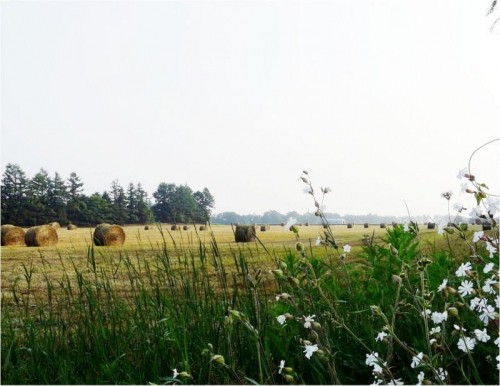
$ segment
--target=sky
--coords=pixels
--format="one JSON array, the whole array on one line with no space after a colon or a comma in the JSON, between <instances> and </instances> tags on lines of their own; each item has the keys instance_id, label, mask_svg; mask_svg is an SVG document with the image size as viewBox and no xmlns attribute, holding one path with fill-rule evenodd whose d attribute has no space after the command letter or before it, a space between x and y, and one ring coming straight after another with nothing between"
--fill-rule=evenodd
<instances>
[{"instance_id":1,"label":"sky","mask_svg":"<svg viewBox=\"0 0 500 386\"><path fill-rule=\"evenodd\" d=\"M299 177L307 169L315 188L329 187L333 190L324 199L325 210L342 214L417 215L445 214L448 204L439 194L449 190L456 192L452 199L473 206L472 197L459 194L457 172L467 166L472 151L500 135L500 24L490 30L500 11L487 16L490 0L276 1L41 1L1 1L0 6L1 36L1 164L16 163L31 177L42 168L66 178L74 171L83 180L86 195L107 190L115 179L124 187L140 182L151 196L161 182L189 185L195 191L207 187L215 198L215 213L261 214L267 210L307 212L315 208ZM500 194L500 140L475 153L470 170L495 193Z\"/></svg>"}]
</instances>

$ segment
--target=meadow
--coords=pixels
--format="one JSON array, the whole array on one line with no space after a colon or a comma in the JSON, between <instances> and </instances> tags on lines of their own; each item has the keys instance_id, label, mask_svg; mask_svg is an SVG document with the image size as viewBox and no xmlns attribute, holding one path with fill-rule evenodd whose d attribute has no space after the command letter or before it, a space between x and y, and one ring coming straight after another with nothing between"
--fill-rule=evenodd
<instances>
[{"instance_id":1,"label":"meadow","mask_svg":"<svg viewBox=\"0 0 500 386\"><path fill-rule=\"evenodd\" d=\"M495 296L480 288L491 272L498 274L498 252L487 275L483 266L493 261L482 244L469 242L480 230L481 226L471 226L466 230L451 226L444 234L411 223L381 229L377 223L369 227L337 225L326 228L320 225L284 227L275 224L266 232L257 231L256 242L235 243L232 226L213 225L203 232L192 226L189 230L171 231L169 224L159 224L145 231L144 226L125 226L126 240L121 247L96 247L92 245L92 228L58 229L59 243L51 248L2 247L2 384L8 384L313 384L428 383L498 383L498 314L484 318L468 305L468 297L452 288L460 283L454 272L469 260L473 247L477 267L467 271L477 284L474 291L482 300ZM467 337L453 326L466 326L469 335L476 330L489 333L489 339L463 351L458 344ZM497 238L498 226L482 237ZM445 277L450 281L439 292ZM430 311L441 314L441 322Z\"/></svg>"}]
</instances>

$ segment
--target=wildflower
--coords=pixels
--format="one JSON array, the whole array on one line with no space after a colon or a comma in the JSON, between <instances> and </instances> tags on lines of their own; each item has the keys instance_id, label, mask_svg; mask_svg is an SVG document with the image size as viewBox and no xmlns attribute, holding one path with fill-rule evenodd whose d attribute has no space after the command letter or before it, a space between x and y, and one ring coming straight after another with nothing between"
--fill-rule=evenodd
<instances>
[{"instance_id":1,"label":"wildflower","mask_svg":"<svg viewBox=\"0 0 500 386\"><path fill-rule=\"evenodd\" d=\"M472 299L470 303L470 307L472 310L483 311L487 305L487 299L483 298L476 297Z\"/></svg>"},{"instance_id":2,"label":"wildflower","mask_svg":"<svg viewBox=\"0 0 500 386\"><path fill-rule=\"evenodd\" d=\"M424 355L421 351L417 356L413 356L411 366L413 368L417 367L420 363Z\"/></svg>"},{"instance_id":3,"label":"wildflower","mask_svg":"<svg viewBox=\"0 0 500 386\"><path fill-rule=\"evenodd\" d=\"M430 314L431 316L431 310L429 309L427 309L421 312L422 317L423 317L427 318Z\"/></svg>"},{"instance_id":4,"label":"wildflower","mask_svg":"<svg viewBox=\"0 0 500 386\"><path fill-rule=\"evenodd\" d=\"M495 319L496 314L495 310L491 305L487 305L483 310L483 314L479 315L480 320L485 324L483 325L487 325L490 319L492 320Z\"/></svg>"},{"instance_id":5,"label":"wildflower","mask_svg":"<svg viewBox=\"0 0 500 386\"><path fill-rule=\"evenodd\" d=\"M404 223L404 229L403 227L404 232L409 232L409 226L407 222Z\"/></svg>"},{"instance_id":6,"label":"wildflower","mask_svg":"<svg viewBox=\"0 0 500 386\"><path fill-rule=\"evenodd\" d=\"M431 345L437 342L438 341L434 338L433 338L429 340L429 344Z\"/></svg>"},{"instance_id":7,"label":"wildflower","mask_svg":"<svg viewBox=\"0 0 500 386\"><path fill-rule=\"evenodd\" d=\"M311 315L309 316L304 316L304 327L307 328L311 328L311 323L315 321L314 320L315 315Z\"/></svg>"},{"instance_id":8,"label":"wildflower","mask_svg":"<svg viewBox=\"0 0 500 386\"><path fill-rule=\"evenodd\" d=\"M437 291L439 292L443 291L446 287L447 285L448 279L444 279L441 285L439 285Z\"/></svg>"},{"instance_id":9,"label":"wildflower","mask_svg":"<svg viewBox=\"0 0 500 386\"><path fill-rule=\"evenodd\" d=\"M333 190L329 187L326 187L322 189L323 193L326 194L332 191Z\"/></svg>"},{"instance_id":10,"label":"wildflower","mask_svg":"<svg viewBox=\"0 0 500 386\"><path fill-rule=\"evenodd\" d=\"M442 327L439 326L431 328L430 333L432 335L436 334L437 333L441 332L441 328Z\"/></svg>"},{"instance_id":11,"label":"wildflower","mask_svg":"<svg viewBox=\"0 0 500 386\"><path fill-rule=\"evenodd\" d=\"M281 325L285 324L286 320L286 316L284 315L278 315L280 316L276 317L277 320L280 325Z\"/></svg>"},{"instance_id":12,"label":"wildflower","mask_svg":"<svg viewBox=\"0 0 500 386\"><path fill-rule=\"evenodd\" d=\"M457 177L457 179L461 179L465 177L465 176L468 172L468 171L467 167L466 167L462 169L458 172Z\"/></svg>"},{"instance_id":13,"label":"wildflower","mask_svg":"<svg viewBox=\"0 0 500 386\"><path fill-rule=\"evenodd\" d=\"M495 253L497 252L497 248L490 242L488 242L490 241L486 242L486 248L489 253L490 253L489 257L492 258Z\"/></svg>"},{"instance_id":14,"label":"wildflower","mask_svg":"<svg viewBox=\"0 0 500 386\"><path fill-rule=\"evenodd\" d=\"M377 352L373 352L370 354L366 354L366 358L365 363L366 365L371 366L375 363L379 362L378 361L379 354Z\"/></svg>"},{"instance_id":15,"label":"wildflower","mask_svg":"<svg viewBox=\"0 0 500 386\"><path fill-rule=\"evenodd\" d=\"M313 194L313 193L309 187L305 187L303 190L304 193L307 194Z\"/></svg>"},{"instance_id":16,"label":"wildflower","mask_svg":"<svg viewBox=\"0 0 500 386\"><path fill-rule=\"evenodd\" d=\"M437 372L438 374L438 376L441 381L444 381L448 375L448 372L442 368L440 367Z\"/></svg>"},{"instance_id":17,"label":"wildflower","mask_svg":"<svg viewBox=\"0 0 500 386\"><path fill-rule=\"evenodd\" d=\"M458 289L459 294L462 296L466 296L473 293L474 292L473 287L473 283L470 281L466 280L462 282Z\"/></svg>"},{"instance_id":18,"label":"wildflower","mask_svg":"<svg viewBox=\"0 0 500 386\"><path fill-rule=\"evenodd\" d=\"M444 228L445 228L447 224L442 222L437 224L437 233L440 235L444 234Z\"/></svg>"},{"instance_id":19,"label":"wildflower","mask_svg":"<svg viewBox=\"0 0 500 386\"><path fill-rule=\"evenodd\" d=\"M466 329L455 324L454 323L454 328L457 330L465 332L466 331L467 331Z\"/></svg>"},{"instance_id":20,"label":"wildflower","mask_svg":"<svg viewBox=\"0 0 500 386\"><path fill-rule=\"evenodd\" d=\"M347 244L345 246L344 244L343 250L344 252L349 253L351 250L351 246Z\"/></svg>"},{"instance_id":21,"label":"wildflower","mask_svg":"<svg viewBox=\"0 0 500 386\"><path fill-rule=\"evenodd\" d=\"M401 378L397 379L394 379L389 382L388 385L404 385L404 383Z\"/></svg>"},{"instance_id":22,"label":"wildflower","mask_svg":"<svg viewBox=\"0 0 500 386\"><path fill-rule=\"evenodd\" d=\"M485 199L485 204L488 209L488 212L493 215L495 215L499 213L500 211L500 199L492 197L489 197Z\"/></svg>"},{"instance_id":23,"label":"wildflower","mask_svg":"<svg viewBox=\"0 0 500 386\"><path fill-rule=\"evenodd\" d=\"M478 242L484 235L484 232L482 231L476 231L478 232L474 232L472 241L474 242Z\"/></svg>"},{"instance_id":24,"label":"wildflower","mask_svg":"<svg viewBox=\"0 0 500 386\"><path fill-rule=\"evenodd\" d=\"M446 310L445 311L441 313L439 312L433 312L431 316L432 321L436 324L439 324L447 320L448 314Z\"/></svg>"},{"instance_id":25,"label":"wildflower","mask_svg":"<svg viewBox=\"0 0 500 386\"><path fill-rule=\"evenodd\" d=\"M479 218L482 214L482 208L479 206L477 206L473 208L469 214L469 217L474 218L472 219Z\"/></svg>"},{"instance_id":26,"label":"wildflower","mask_svg":"<svg viewBox=\"0 0 500 386\"><path fill-rule=\"evenodd\" d=\"M388 336L388 334L383 331L379 333L378 333L377 337L374 339L377 341L383 341L386 336Z\"/></svg>"},{"instance_id":27,"label":"wildflower","mask_svg":"<svg viewBox=\"0 0 500 386\"><path fill-rule=\"evenodd\" d=\"M177 378L177 377L179 374L176 368L173 369L173 374L172 378L175 378L173 379Z\"/></svg>"},{"instance_id":28,"label":"wildflower","mask_svg":"<svg viewBox=\"0 0 500 386\"><path fill-rule=\"evenodd\" d=\"M460 184L460 192L462 193L466 192L466 190L468 187L468 183L463 182L465 183Z\"/></svg>"},{"instance_id":29,"label":"wildflower","mask_svg":"<svg viewBox=\"0 0 500 386\"><path fill-rule=\"evenodd\" d=\"M494 278L493 276L492 278L490 278L486 279L482 288L483 291L487 293L494 294L495 294L495 291L493 287L491 286L498 283Z\"/></svg>"},{"instance_id":30,"label":"wildflower","mask_svg":"<svg viewBox=\"0 0 500 386\"><path fill-rule=\"evenodd\" d=\"M488 265L487 263L483 269L483 272L486 273L490 272L493 269L494 265L493 263L488 263Z\"/></svg>"},{"instance_id":31,"label":"wildflower","mask_svg":"<svg viewBox=\"0 0 500 386\"><path fill-rule=\"evenodd\" d=\"M461 203L457 202L458 203L454 203L453 208L455 211L460 212L463 210L463 205Z\"/></svg>"},{"instance_id":32,"label":"wildflower","mask_svg":"<svg viewBox=\"0 0 500 386\"><path fill-rule=\"evenodd\" d=\"M287 222L284 227L286 231L290 230L291 227L297 223L297 220L291 217L290 217L288 221Z\"/></svg>"},{"instance_id":33,"label":"wildflower","mask_svg":"<svg viewBox=\"0 0 500 386\"><path fill-rule=\"evenodd\" d=\"M496 298L496 308L499 309L500 309L500 295L497 295Z\"/></svg>"},{"instance_id":34,"label":"wildflower","mask_svg":"<svg viewBox=\"0 0 500 386\"><path fill-rule=\"evenodd\" d=\"M500 349L500 337L497 337L497 338L494 342Z\"/></svg>"},{"instance_id":35,"label":"wildflower","mask_svg":"<svg viewBox=\"0 0 500 386\"><path fill-rule=\"evenodd\" d=\"M312 356L314 352L318 351L318 345L316 344L312 345L305 345L305 350L303 351L305 354L306 358L310 359Z\"/></svg>"},{"instance_id":36,"label":"wildflower","mask_svg":"<svg viewBox=\"0 0 500 386\"><path fill-rule=\"evenodd\" d=\"M453 192L451 191L446 191L441 194L441 196L447 200L450 200L453 194Z\"/></svg>"},{"instance_id":37,"label":"wildflower","mask_svg":"<svg viewBox=\"0 0 500 386\"><path fill-rule=\"evenodd\" d=\"M471 263L469 262L465 263L462 263L455 273L457 277L461 277L466 276L467 272L471 270L472 268Z\"/></svg>"},{"instance_id":38,"label":"wildflower","mask_svg":"<svg viewBox=\"0 0 500 386\"><path fill-rule=\"evenodd\" d=\"M487 333L486 329L481 330L477 329L475 329L474 332L478 341L485 342L487 342L489 339L490 341L490 337Z\"/></svg>"},{"instance_id":39,"label":"wildflower","mask_svg":"<svg viewBox=\"0 0 500 386\"><path fill-rule=\"evenodd\" d=\"M421 371L417 376L418 380L417 386L421 386L425 376L424 372Z\"/></svg>"},{"instance_id":40,"label":"wildflower","mask_svg":"<svg viewBox=\"0 0 500 386\"><path fill-rule=\"evenodd\" d=\"M285 365L285 360L281 360L280 363L279 367L278 374L281 374L283 369Z\"/></svg>"},{"instance_id":41,"label":"wildflower","mask_svg":"<svg viewBox=\"0 0 500 386\"><path fill-rule=\"evenodd\" d=\"M321 244L321 238L322 237L318 236L315 243L315 246L317 246Z\"/></svg>"},{"instance_id":42,"label":"wildflower","mask_svg":"<svg viewBox=\"0 0 500 386\"><path fill-rule=\"evenodd\" d=\"M459 349L465 352L472 352L473 348L474 349L476 342L477 341L473 338L467 337L461 337L458 342L457 345Z\"/></svg>"}]
</instances>

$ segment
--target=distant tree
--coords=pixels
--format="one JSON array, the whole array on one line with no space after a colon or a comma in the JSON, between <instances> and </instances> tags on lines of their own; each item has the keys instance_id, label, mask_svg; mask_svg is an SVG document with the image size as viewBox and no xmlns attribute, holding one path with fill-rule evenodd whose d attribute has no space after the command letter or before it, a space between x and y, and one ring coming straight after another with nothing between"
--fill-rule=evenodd
<instances>
[{"instance_id":1,"label":"distant tree","mask_svg":"<svg viewBox=\"0 0 500 386\"><path fill-rule=\"evenodd\" d=\"M156 221L161 222L167 222L169 223L174 222L174 218L172 210L172 201L174 192L176 188L175 184L168 184L163 182L159 184L157 190L153 194L153 198L155 199L155 203L152 208Z\"/></svg>"},{"instance_id":2,"label":"distant tree","mask_svg":"<svg viewBox=\"0 0 500 386\"><path fill-rule=\"evenodd\" d=\"M146 224L152 222L153 222L153 215L152 211L148 202L147 193L142 187L143 186L138 182L136 190L136 206L137 206L136 210L137 214L138 222L142 224Z\"/></svg>"},{"instance_id":3,"label":"distant tree","mask_svg":"<svg viewBox=\"0 0 500 386\"><path fill-rule=\"evenodd\" d=\"M6 165L1 184L1 221L3 225L9 223L21 226L27 225L28 210L27 205L28 178L19 165L10 163Z\"/></svg>"},{"instance_id":4,"label":"distant tree","mask_svg":"<svg viewBox=\"0 0 500 386\"><path fill-rule=\"evenodd\" d=\"M119 183L118 180L114 180L111 185L111 189L110 194L112 203L113 215L113 222L124 225L126 223L128 218L127 205L127 200L125 192L123 188Z\"/></svg>"},{"instance_id":5,"label":"distant tree","mask_svg":"<svg viewBox=\"0 0 500 386\"><path fill-rule=\"evenodd\" d=\"M196 212L195 221L203 223L208 222L210 219L212 210L215 205L215 201L212 195L208 189L204 188L202 192L198 191L193 194L195 200L197 205Z\"/></svg>"},{"instance_id":6,"label":"distant tree","mask_svg":"<svg viewBox=\"0 0 500 386\"><path fill-rule=\"evenodd\" d=\"M28 219L28 225L39 225L54 221L57 213L48 205L49 197L49 192L51 181L47 171L42 168L28 181L28 192L27 197L28 201L27 205Z\"/></svg>"},{"instance_id":7,"label":"distant tree","mask_svg":"<svg viewBox=\"0 0 500 386\"><path fill-rule=\"evenodd\" d=\"M174 222L187 223L195 221L195 217L197 206L195 198L194 198L192 189L186 185L179 185L175 190L172 199L172 211Z\"/></svg>"},{"instance_id":8,"label":"distant tree","mask_svg":"<svg viewBox=\"0 0 500 386\"><path fill-rule=\"evenodd\" d=\"M64 224L68 222L67 211L67 205L69 198L67 188L64 181L56 171L53 179L49 179L49 185L47 195L47 205L55 214L54 220Z\"/></svg>"},{"instance_id":9,"label":"distant tree","mask_svg":"<svg viewBox=\"0 0 500 386\"><path fill-rule=\"evenodd\" d=\"M282 214L275 210L270 210L263 213L262 217L261 222L267 224L278 224L284 221L286 221L286 216Z\"/></svg>"},{"instance_id":10,"label":"distant tree","mask_svg":"<svg viewBox=\"0 0 500 386\"><path fill-rule=\"evenodd\" d=\"M83 183L74 171L73 171L67 181L67 189L69 197L69 200L74 200L81 196L83 191Z\"/></svg>"}]
</instances>

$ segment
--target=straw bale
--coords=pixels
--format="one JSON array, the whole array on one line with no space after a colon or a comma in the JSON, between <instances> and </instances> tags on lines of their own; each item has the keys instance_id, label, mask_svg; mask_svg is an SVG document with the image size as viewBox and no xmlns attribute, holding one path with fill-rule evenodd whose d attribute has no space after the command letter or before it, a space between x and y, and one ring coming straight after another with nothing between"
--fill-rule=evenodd
<instances>
[{"instance_id":1,"label":"straw bale","mask_svg":"<svg viewBox=\"0 0 500 386\"><path fill-rule=\"evenodd\" d=\"M369 228L369 223L364 223L364 228Z\"/></svg>"},{"instance_id":2,"label":"straw bale","mask_svg":"<svg viewBox=\"0 0 500 386\"><path fill-rule=\"evenodd\" d=\"M25 242L27 246L32 247L37 247L52 246L58 244L58 235L56 230L50 225L42 225L29 228L25 235Z\"/></svg>"},{"instance_id":3,"label":"straw bale","mask_svg":"<svg viewBox=\"0 0 500 386\"><path fill-rule=\"evenodd\" d=\"M53 228L57 230L61 228L60 224L57 222L52 222L47 225L49 225L53 227Z\"/></svg>"},{"instance_id":4,"label":"straw bale","mask_svg":"<svg viewBox=\"0 0 500 386\"><path fill-rule=\"evenodd\" d=\"M1 246L6 246L25 245L25 231L20 227L9 224L1 225Z\"/></svg>"},{"instance_id":5,"label":"straw bale","mask_svg":"<svg viewBox=\"0 0 500 386\"><path fill-rule=\"evenodd\" d=\"M386 228L386 224L385 223L381 223L380 226L380 228Z\"/></svg>"},{"instance_id":6,"label":"straw bale","mask_svg":"<svg viewBox=\"0 0 500 386\"><path fill-rule=\"evenodd\" d=\"M265 225L261 225L260 227L260 231L263 232L265 232L267 229Z\"/></svg>"},{"instance_id":7,"label":"straw bale","mask_svg":"<svg viewBox=\"0 0 500 386\"><path fill-rule=\"evenodd\" d=\"M119 246L124 244L125 238L125 233L122 227L118 225L114 225L108 224L103 223L96 226L93 236L93 241L96 246Z\"/></svg>"},{"instance_id":8,"label":"straw bale","mask_svg":"<svg viewBox=\"0 0 500 386\"><path fill-rule=\"evenodd\" d=\"M206 230L206 226L202 225L200 225L199 228L200 231L205 231Z\"/></svg>"},{"instance_id":9,"label":"straw bale","mask_svg":"<svg viewBox=\"0 0 500 386\"><path fill-rule=\"evenodd\" d=\"M353 228L353 224L352 223L348 223L347 226L347 228Z\"/></svg>"},{"instance_id":10,"label":"straw bale","mask_svg":"<svg viewBox=\"0 0 500 386\"><path fill-rule=\"evenodd\" d=\"M77 229L77 226L73 224L69 224L67 227L67 230L73 230Z\"/></svg>"},{"instance_id":11,"label":"straw bale","mask_svg":"<svg viewBox=\"0 0 500 386\"><path fill-rule=\"evenodd\" d=\"M235 230L235 241L238 242L247 242L254 241L256 233L255 226L246 226L238 225Z\"/></svg>"},{"instance_id":12,"label":"straw bale","mask_svg":"<svg viewBox=\"0 0 500 386\"><path fill-rule=\"evenodd\" d=\"M492 225L490 223L484 222L482 224L482 229L483 231L487 230L491 230L492 229Z\"/></svg>"},{"instance_id":13,"label":"straw bale","mask_svg":"<svg viewBox=\"0 0 500 386\"><path fill-rule=\"evenodd\" d=\"M150 226L149 225L145 225L144 228L144 230L149 230L150 228Z\"/></svg>"},{"instance_id":14,"label":"straw bale","mask_svg":"<svg viewBox=\"0 0 500 386\"><path fill-rule=\"evenodd\" d=\"M184 230L188 230L189 228L189 226L188 225L184 225L182 229Z\"/></svg>"},{"instance_id":15,"label":"straw bale","mask_svg":"<svg viewBox=\"0 0 500 386\"><path fill-rule=\"evenodd\" d=\"M177 230L177 224L176 226L175 224L171 226L171 230Z\"/></svg>"},{"instance_id":16,"label":"straw bale","mask_svg":"<svg viewBox=\"0 0 500 386\"><path fill-rule=\"evenodd\" d=\"M427 225L427 229L435 229L435 226L436 224L432 222L428 222Z\"/></svg>"}]
</instances>

